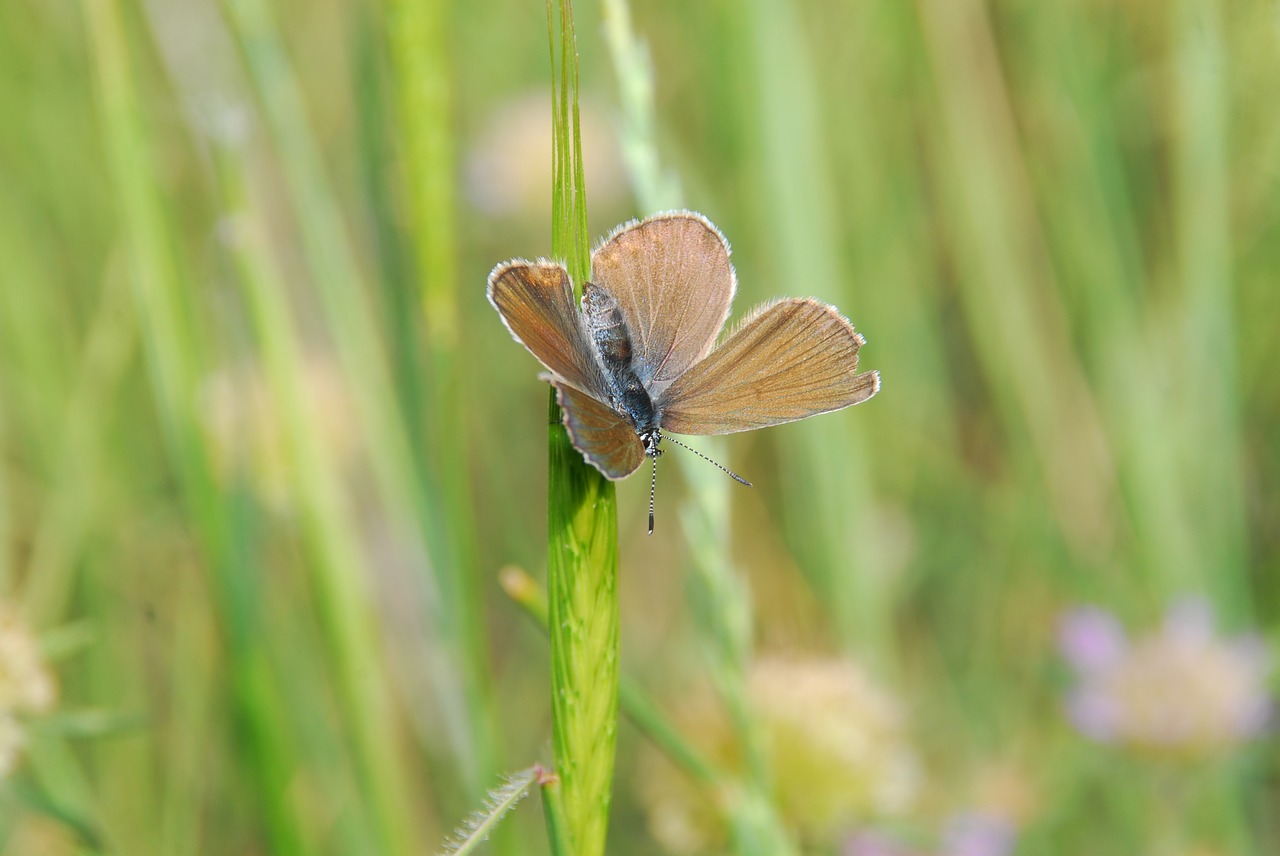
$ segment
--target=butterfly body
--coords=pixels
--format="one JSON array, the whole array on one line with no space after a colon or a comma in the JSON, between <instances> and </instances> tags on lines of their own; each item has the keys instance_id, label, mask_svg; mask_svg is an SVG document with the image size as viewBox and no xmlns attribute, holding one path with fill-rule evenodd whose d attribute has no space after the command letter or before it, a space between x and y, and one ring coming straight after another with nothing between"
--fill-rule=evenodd
<instances>
[{"instance_id":1,"label":"butterfly body","mask_svg":"<svg viewBox=\"0 0 1280 856\"><path fill-rule=\"evenodd\" d=\"M588 281L583 287L583 314L611 393L609 404L632 425L648 456L655 457L660 453L660 411L645 386L641 373L644 367L635 364L630 332L617 301L602 288Z\"/></svg>"},{"instance_id":2,"label":"butterfly body","mask_svg":"<svg viewBox=\"0 0 1280 856\"><path fill-rule=\"evenodd\" d=\"M569 437L588 462L611 480L632 474L647 457L656 459L665 434L716 435L767 427L850 406L870 398L880 389L878 372L857 372L857 351L866 341L836 309L811 298L787 298L757 308L717 345L737 287L727 241L715 226L699 214L678 210L617 227L592 254L592 281L584 283L580 307L565 267L557 262L514 260L497 266L489 276L488 296L510 332L549 370L542 377L554 386Z\"/></svg>"}]
</instances>

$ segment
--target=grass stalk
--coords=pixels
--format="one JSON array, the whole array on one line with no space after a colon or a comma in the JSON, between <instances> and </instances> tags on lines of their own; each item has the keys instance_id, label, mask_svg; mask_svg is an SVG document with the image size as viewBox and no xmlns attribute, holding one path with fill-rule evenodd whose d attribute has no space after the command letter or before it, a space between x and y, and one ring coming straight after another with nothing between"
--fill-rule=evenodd
<instances>
[{"instance_id":1,"label":"grass stalk","mask_svg":"<svg viewBox=\"0 0 1280 856\"><path fill-rule=\"evenodd\" d=\"M571 856L575 852L565 811L561 778L540 768L537 775L542 797L545 821L552 856Z\"/></svg>"},{"instance_id":2,"label":"grass stalk","mask_svg":"<svg viewBox=\"0 0 1280 856\"><path fill-rule=\"evenodd\" d=\"M682 194L678 178L674 173L663 170L656 142L657 128L654 105L655 82L652 63L645 45L634 33L628 0L603 0L602 7L603 32L618 83L621 112L620 139L624 161L638 206L645 215L675 208L682 204Z\"/></svg>"},{"instance_id":3,"label":"grass stalk","mask_svg":"<svg viewBox=\"0 0 1280 856\"><path fill-rule=\"evenodd\" d=\"M1123 128L1113 112L1110 69L1076 49L1089 34L1091 23L1083 9L1062 7L1044 18L1038 40L1045 61L1053 63L1053 77L1064 82L1062 96L1079 125L1039 156L1049 163L1040 165L1038 190L1056 204L1043 206L1047 230L1060 242L1056 260L1063 282L1078 283L1084 300L1082 311L1092 335L1086 340L1087 354L1103 416L1116 447L1116 469L1134 531L1143 583L1166 597L1197 579L1203 568L1200 534L1181 475L1182 439L1170 427L1184 425L1164 387L1172 381L1169 372L1181 373L1180 359L1162 354L1182 348L1182 336L1175 345L1153 336L1143 316L1143 296L1156 265L1144 257L1139 215L1142 202L1124 159ZM1076 138L1086 141L1077 147L1067 142Z\"/></svg>"},{"instance_id":4,"label":"grass stalk","mask_svg":"<svg viewBox=\"0 0 1280 856\"><path fill-rule=\"evenodd\" d=\"M859 324L858 308L839 298L844 277L835 225L840 219L827 175L830 158L825 150L817 74L804 45L796 3L752 1L742 7L746 23L742 56L755 75L757 125L747 131L761 142L756 171L763 200L759 233L772 236L772 250L764 249L775 292L818 290L817 296L837 304ZM821 417L787 429L795 439L781 447L789 503L814 512L787 520L790 541L820 596L830 607L841 642L884 667L891 667L892 590L877 577L886 547L875 521L873 471L858 413ZM889 372L885 386L891 390L893 381Z\"/></svg>"},{"instance_id":5,"label":"grass stalk","mask_svg":"<svg viewBox=\"0 0 1280 856\"><path fill-rule=\"evenodd\" d=\"M10 533L12 528L11 517L11 508L12 502L7 479L0 477L0 543L9 543L11 538ZM0 555L0 591L7 595L12 592L15 585L15 577L13 571L14 564L8 555ZM0 406L0 445L6 442L6 411Z\"/></svg>"},{"instance_id":6,"label":"grass stalk","mask_svg":"<svg viewBox=\"0 0 1280 856\"><path fill-rule=\"evenodd\" d=\"M712 674L733 723L747 762L746 781L726 787L724 775L714 769L689 745L638 689L622 681L623 710L660 748L704 786L732 794L726 806L738 853L787 854L796 850L773 802L770 771L746 693L746 677L753 654L753 613L749 588L732 563L731 498L734 482L692 455L679 455L682 470L693 495L681 508L680 520L693 553L696 621L710 656ZM635 196L645 213L680 207L682 201L677 177L662 170L657 144L653 102L653 69L644 46L633 33L627 0L604 0L605 35L618 80L623 111L621 134L622 150ZM690 444L715 460L725 460L724 444L715 438L699 438Z\"/></svg>"},{"instance_id":7,"label":"grass stalk","mask_svg":"<svg viewBox=\"0 0 1280 856\"><path fill-rule=\"evenodd\" d=\"M289 188L309 265L347 377L357 380L351 387L376 480L396 532L416 541L411 545L420 556L429 557L432 573L421 577L421 595L428 603L431 625L443 650L467 650L463 609L452 609L460 589L447 547L449 537L442 509L448 500L438 485L425 480L415 466L410 437L395 398L389 391L394 389L375 309L371 305L314 135L309 125L299 84L286 58L279 32L264 5L254 0L226 0L225 4L245 54L247 68L259 99ZM430 674L443 723L439 744L453 754L460 771L477 767L477 722L484 717L472 708L464 674L467 662L450 669L444 659ZM365 748L368 776L383 780L384 830L394 839L401 839L413 825L406 795L394 782L399 781L397 754L382 726L371 721L359 730L370 742ZM354 686L347 696L354 701L359 696Z\"/></svg>"},{"instance_id":8,"label":"grass stalk","mask_svg":"<svg viewBox=\"0 0 1280 856\"><path fill-rule=\"evenodd\" d=\"M622 673L619 685L619 708L643 735L649 739L675 763L705 786L718 786L724 775L686 741L675 726L661 711L645 690ZM523 569L508 567L502 571L502 586L507 593L544 632L548 632L548 606L545 598L539 591L534 581Z\"/></svg>"},{"instance_id":9,"label":"grass stalk","mask_svg":"<svg viewBox=\"0 0 1280 856\"><path fill-rule=\"evenodd\" d=\"M551 634L553 751L562 793L567 836L575 856L600 856L604 851L611 798L618 711L619 653L617 512L615 486L594 469L571 444L552 393L549 398L548 473L548 597ZM571 0L546 1L553 82L553 134L552 257L564 260L578 289L591 275L578 101L578 66Z\"/></svg>"},{"instance_id":10,"label":"grass stalk","mask_svg":"<svg viewBox=\"0 0 1280 856\"><path fill-rule=\"evenodd\" d=\"M747 690L748 673L754 653L752 606L749 588L727 557L728 496L726 491L700 491L696 499L684 504L681 517L694 555L694 574L689 578L691 600L712 677L734 730L745 761L743 779L731 790L726 811L735 851L742 856L773 854L780 856L799 853L774 802L771 766ZM707 505L708 498L719 500L719 505Z\"/></svg>"},{"instance_id":11,"label":"grass stalk","mask_svg":"<svg viewBox=\"0 0 1280 856\"><path fill-rule=\"evenodd\" d=\"M576 856L598 856L603 853L611 794L617 719L619 630L617 576L618 567L616 498L613 485L588 465L571 443L561 424L557 422L549 430L549 531L548 580L552 673L553 751L564 794L565 812Z\"/></svg>"},{"instance_id":12,"label":"grass stalk","mask_svg":"<svg viewBox=\"0 0 1280 856\"><path fill-rule=\"evenodd\" d=\"M83 761L66 741L40 740L33 742L26 750L35 783L31 788L38 796L38 801L31 807L59 820L75 833L85 852L95 854L108 852L104 845L104 826L91 778L85 771ZM21 791L13 796L22 797Z\"/></svg>"},{"instance_id":13,"label":"grass stalk","mask_svg":"<svg viewBox=\"0 0 1280 856\"><path fill-rule=\"evenodd\" d=\"M1111 451L1067 328L1065 307L1048 261L1041 228L1032 200L1009 97L985 6L972 0L946 4L918 3L942 110L942 131L933 142L945 200L946 225L960 269L960 294L982 365L989 376L1009 379L997 389L997 403L1012 432L1025 436L1035 457L1030 463L1041 472L1064 541L1081 560L1097 560L1107 551L1113 536L1114 502Z\"/></svg>"},{"instance_id":14,"label":"grass stalk","mask_svg":"<svg viewBox=\"0 0 1280 856\"><path fill-rule=\"evenodd\" d=\"M122 235L147 367L167 449L181 478L182 496L211 567L215 605L227 644L232 698L246 732L246 752L252 760L253 780L273 850L284 853L305 853L300 823L286 796L296 764L273 677L260 642L262 622L252 564L243 553L246 538L227 499L219 494L196 426L194 394L199 360L196 332L174 258L163 204L153 177L158 173L152 161L137 96L121 11L115 0L82 0L95 76L95 92L111 181L119 205Z\"/></svg>"},{"instance_id":15,"label":"grass stalk","mask_svg":"<svg viewBox=\"0 0 1280 856\"><path fill-rule=\"evenodd\" d=\"M1187 471L1187 496L1193 504L1193 518L1203 546L1199 579L1174 582L1211 588L1225 609L1237 615L1252 612L1244 574L1246 560L1243 476L1236 350L1237 337L1231 264L1232 250L1228 166L1228 55L1223 43L1223 10L1217 1L1195 2L1176 2L1170 15L1177 51L1174 79L1173 188L1174 231L1182 316L1166 347L1186 362L1186 372L1178 383L1187 396L1181 403L1185 453L1180 460Z\"/></svg>"},{"instance_id":16,"label":"grass stalk","mask_svg":"<svg viewBox=\"0 0 1280 856\"><path fill-rule=\"evenodd\" d=\"M488 678L479 574L471 534L476 531L469 485L467 423L458 415L466 412L461 354L462 322L458 306L457 206L453 63L450 4L441 0L391 0L387 9L387 42L395 74L394 91L408 225L427 339L429 380L425 390L424 411L429 423L428 442L430 470L439 486L442 531L450 534L440 544L442 582L463 663L460 679L474 723L471 765L463 773L472 791L482 792L483 785L496 771L496 726Z\"/></svg>"},{"instance_id":17,"label":"grass stalk","mask_svg":"<svg viewBox=\"0 0 1280 856\"><path fill-rule=\"evenodd\" d=\"M84 345L80 366L60 430L62 457L57 466L55 498L39 525L29 562L23 596L27 615L38 626L62 619L73 588L75 559L92 529L91 519L96 498L94 491L85 488L94 482L90 475L100 471L103 451L93 415L102 413L117 390L130 360L135 354L137 337L128 284L122 277L107 276L100 292L99 304Z\"/></svg>"},{"instance_id":18,"label":"grass stalk","mask_svg":"<svg viewBox=\"0 0 1280 856\"><path fill-rule=\"evenodd\" d=\"M281 414L294 496L299 500L302 538L310 559L315 595L334 667L340 697L352 729L362 784L366 787L367 809L383 848L412 848L414 829L397 827L404 819L386 815L406 801L408 785L398 761L381 753L396 753L396 719L374 614L359 533L354 529L355 515L313 422L314 414L307 396L302 350L285 294L284 280L262 238L264 227L245 212L258 208L246 203L243 175L235 155L220 158L227 209L237 220L239 230L233 256L243 293L262 353L268 389Z\"/></svg>"}]
</instances>

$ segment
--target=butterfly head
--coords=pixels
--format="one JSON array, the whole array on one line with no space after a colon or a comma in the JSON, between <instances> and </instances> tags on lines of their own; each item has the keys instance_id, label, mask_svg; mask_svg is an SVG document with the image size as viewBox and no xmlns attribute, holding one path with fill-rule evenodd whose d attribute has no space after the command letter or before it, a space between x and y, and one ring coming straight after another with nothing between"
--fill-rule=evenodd
<instances>
[{"instance_id":1,"label":"butterfly head","mask_svg":"<svg viewBox=\"0 0 1280 856\"><path fill-rule=\"evenodd\" d=\"M662 439L661 431L657 428L652 430L641 432L639 436L644 448L645 455L654 459L663 453L659 446Z\"/></svg>"}]
</instances>

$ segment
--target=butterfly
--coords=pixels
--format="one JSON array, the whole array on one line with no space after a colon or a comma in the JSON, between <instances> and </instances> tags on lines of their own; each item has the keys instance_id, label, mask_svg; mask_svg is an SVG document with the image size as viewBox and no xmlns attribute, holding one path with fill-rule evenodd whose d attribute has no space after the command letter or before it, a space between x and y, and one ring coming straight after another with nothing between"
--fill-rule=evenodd
<instances>
[{"instance_id":1,"label":"butterfly","mask_svg":"<svg viewBox=\"0 0 1280 856\"><path fill-rule=\"evenodd\" d=\"M545 259L507 261L492 269L486 294L512 336L549 370L540 377L553 385L570 440L586 461L612 481L631 475L648 456L656 464L666 434L721 435L786 423L864 402L880 390L879 372L857 373L858 352L866 341L836 309L809 297L774 300L751 311L718 346L737 287L727 239L706 217L693 212L675 211L624 224L613 230L591 255L591 281L585 282L580 307L565 266ZM653 531L653 489L651 485L649 531Z\"/></svg>"}]
</instances>

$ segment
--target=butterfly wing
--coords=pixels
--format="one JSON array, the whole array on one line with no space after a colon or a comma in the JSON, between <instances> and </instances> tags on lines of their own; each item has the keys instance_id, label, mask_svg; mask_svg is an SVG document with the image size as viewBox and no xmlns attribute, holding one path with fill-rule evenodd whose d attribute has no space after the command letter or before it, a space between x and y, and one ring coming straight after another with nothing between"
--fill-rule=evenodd
<instances>
[{"instance_id":1,"label":"butterfly wing","mask_svg":"<svg viewBox=\"0 0 1280 856\"><path fill-rule=\"evenodd\" d=\"M614 231L592 255L592 279L617 300L629 331L640 379L651 392L657 394L710 351L726 319L737 286L726 239L705 217L689 212L671 212L625 225Z\"/></svg>"},{"instance_id":2,"label":"butterfly wing","mask_svg":"<svg viewBox=\"0 0 1280 856\"><path fill-rule=\"evenodd\" d=\"M744 320L723 343L673 383L660 398L661 426L670 432L697 435L725 434L775 425L850 406L872 397L879 389L879 372L857 373L857 351L866 341L836 309L812 299L788 299L761 307Z\"/></svg>"},{"instance_id":3,"label":"butterfly wing","mask_svg":"<svg viewBox=\"0 0 1280 856\"><path fill-rule=\"evenodd\" d=\"M553 384L570 439L586 460L611 479L621 479L635 471L644 459L643 446L634 429L599 399L608 398L607 385L573 295L568 273L562 266L548 261L530 262L516 260L496 267L489 277L488 296L514 338L522 344L553 373L540 376Z\"/></svg>"},{"instance_id":4,"label":"butterfly wing","mask_svg":"<svg viewBox=\"0 0 1280 856\"><path fill-rule=\"evenodd\" d=\"M614 480L622 479L634 472L645 458L643 446L633 427L627 424L619 414L598 400L555 377L544 375L543 379L547 380L555 387L557 398L570 439L586 460L608 478Z\"/></svg>"},{"instance_id":5,"label":"butterfly wing","mask_svg":"<svg viewBox=\"0 0 1280 856\"><path fill-rule=\"evenodd\" d=\"M544 260L533 262L515 260L498 265L489 276L487 294L512 336L529 350L539 361L556 375L584 392L601 397L607 397L607 383L597 360L574 295L568 273L562 265Z\"/></svg>"}]
</instances>

